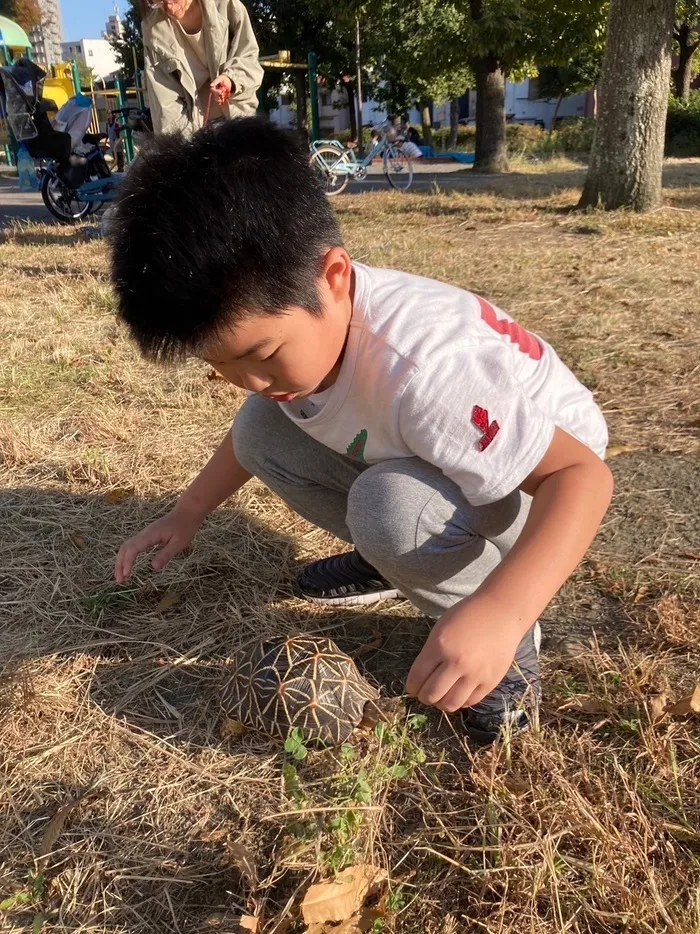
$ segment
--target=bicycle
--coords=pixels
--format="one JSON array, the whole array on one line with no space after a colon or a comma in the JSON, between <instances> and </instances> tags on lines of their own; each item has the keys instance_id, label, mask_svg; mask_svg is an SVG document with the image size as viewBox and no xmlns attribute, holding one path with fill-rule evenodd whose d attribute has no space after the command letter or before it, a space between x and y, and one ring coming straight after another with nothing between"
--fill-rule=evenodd
<instances>
[{"instance_id":1,"label":"bicycle","mask_svg":"<svg viewBox=\"0 0 700 934\"><path fill-rule=\"evenodd\" d=\"M344 191L351 179L363 180L367 175L367 170L375 158L382 157L384 172L390 185L396 190L405 191L411 186L413 179L413 164L411 158L403 152L402 143L394 128L389 128L372 147L364 159L358 160L353 148L346 147L337 140L318 140L311 144L310 164L327 195L334 196Z\"/></svg>"}]
</instances>

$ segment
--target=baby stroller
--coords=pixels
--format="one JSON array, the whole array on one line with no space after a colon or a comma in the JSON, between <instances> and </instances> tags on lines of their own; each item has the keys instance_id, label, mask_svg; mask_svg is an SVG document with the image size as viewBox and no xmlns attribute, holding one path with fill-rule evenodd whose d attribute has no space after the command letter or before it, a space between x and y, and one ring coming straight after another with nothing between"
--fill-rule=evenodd
<instances>
[{"instance_id":1,"label":"baby stroller","mask_svg":"<svg viewBox=\"0 0 700 934\"><path fill-rule=\"evenodd\" d=\"M33 159L42 161L40 189L43 201L52 215L62 222L75 222L85 217L116 195L117 184L105 160L99 144L107 135L103 133L93 134L86 132L91 118L90 99L81 94L69 99L58 112L52 124L47 112L56 109L52 102L41 99L41 89L46 73L34 63L21 57L10 66L0 67L0 97L10 127L17 141L24 144Z\"/></svg>"}]
</instances>

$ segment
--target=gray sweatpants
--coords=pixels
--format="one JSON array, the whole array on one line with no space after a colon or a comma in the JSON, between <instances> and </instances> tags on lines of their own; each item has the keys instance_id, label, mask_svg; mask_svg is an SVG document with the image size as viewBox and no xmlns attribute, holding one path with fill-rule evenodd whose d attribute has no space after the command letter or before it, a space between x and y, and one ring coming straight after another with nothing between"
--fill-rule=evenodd
<instances>
[{"instance_id":1,"label":"gray sweatpants","mask_svg":"<svg viewBox=\"0 0 700 934\"><path fill-rule=\"evenodd\" d=\"M401 458L367 466L329 449L305 433L280 410L278 403L251 395L239 411L233 427L234 448L238 461L304 518L349 543L423 613L435 619L455 603L474 592L512 547L524 526L531 498L517 490L501 501L481 507L471 506L455 483L434 466L418 458ZM520 645L515 661L527 671L536 666L531 630Z\"/></svg>"}]
</instances>

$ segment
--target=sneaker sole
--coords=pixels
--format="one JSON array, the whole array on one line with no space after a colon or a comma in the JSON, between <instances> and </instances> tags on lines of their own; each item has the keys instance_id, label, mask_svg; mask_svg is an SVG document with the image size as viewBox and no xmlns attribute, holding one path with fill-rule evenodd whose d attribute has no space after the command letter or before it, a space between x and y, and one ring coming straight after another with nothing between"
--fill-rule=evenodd
<instances>
[{"instance_id":1,"label":"sneaker sole","mask_svg":"<svg viewBox=\"0 0 700 934\"><path fill-rule=\"evenodd\" d=\"M365 594L360 594L337 597L315 597L299 592L299 596L312 603L319 604L337 606L345 606L368 605L386 600L397 599L401 597L400 591L393 589Z\"/></svg>"}]
</instances>

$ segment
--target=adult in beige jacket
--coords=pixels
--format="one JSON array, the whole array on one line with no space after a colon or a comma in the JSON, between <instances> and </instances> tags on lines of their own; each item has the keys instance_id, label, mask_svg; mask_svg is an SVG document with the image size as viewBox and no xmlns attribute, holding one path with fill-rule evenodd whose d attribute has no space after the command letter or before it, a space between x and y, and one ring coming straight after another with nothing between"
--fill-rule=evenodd
<instances>
[{"instance_id":1,"label":"adult in beige jacket","mask_svg":"<svg viewBox=\"0 0 700 934\"><path fill-rule=\"evenodd\" d=\"M239 117L254 114L258 105L257 94L264 72L258 60L259 49L246 8L239 0L143 0L142 16L146 84L155 133L178 130L189 134L203 125L208 104L211 103L210 116Z\"/></svg>"}]
</instances>

